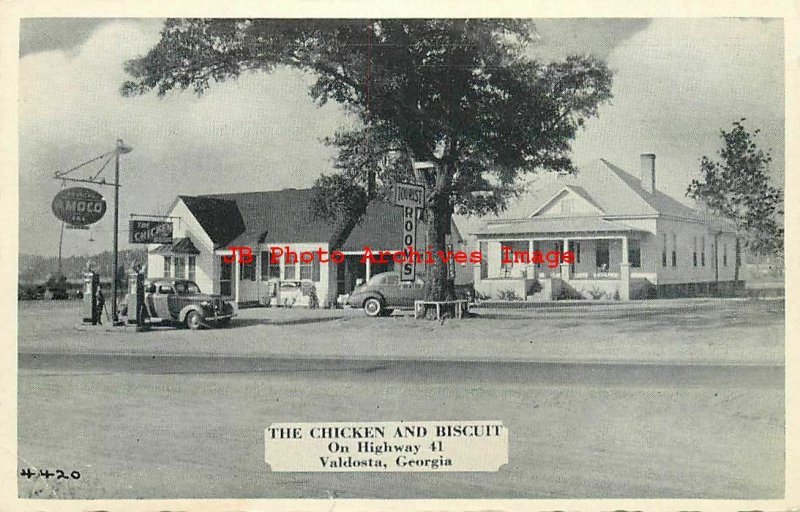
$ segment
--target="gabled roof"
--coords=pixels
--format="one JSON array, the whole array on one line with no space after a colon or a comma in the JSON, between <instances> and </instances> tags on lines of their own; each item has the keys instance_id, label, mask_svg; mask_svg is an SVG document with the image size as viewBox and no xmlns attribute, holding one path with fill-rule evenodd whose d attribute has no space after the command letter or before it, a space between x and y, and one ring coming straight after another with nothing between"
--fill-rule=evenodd
<instances>
[{"instance_id":1,"label":"gabled roof","mask_svg":"<svg viewBox=\"0 0 800 512\"><path fill-rule=\"evenodd\" d=\"M206 195L193 198L189 201L236 208L236 214L242 221L240 229L237 222L225 223L221 221L212 226L216 229L226 226L234 236L219 237L229 239L220 245L230 246L237 245L253 246L259 243L329 243L335 234L336 226L327 219L315 218L312 208L313 189L283 189L285 190ZM402 248L402 208L378 200L371 202L363 219L352 231L340 250L345 251L362 251L366 245L375 250L396 250ZM425 227L421 221L417 227L417 239L422 241ZM452 235L461 239L456 229Z\"/></svg>"},{"instance_id":2,"label":"gabled roof","mask_svg":"<svg viewBox=\"0 0 800 512\"><path fill-rule=\"evenodd\" d=\"M575 185L564 185L554 196L544 203L529 216L534 217L564 194L566 192L572 192L574 193L589 203L601 213L604 213L603 210L582 187Z\"/></svg>"},{"instance_id":3,"label":"gabled roof","mask_svg":"<svg viewBox=\"0 0 800 512\"><path fill-rule=\"evenodd\" d=\"M686 205L657 189L652 193L648 192L642 188L640 179L626 172L618 167L603 159L599 159L605 166L632 191L653 210L660 215L665 215L690 218L700 220L704 219L701 212Z\"/></svg>"},{"instance_id":4,"label":"gabled roof","mask_svg":"<svg viewBox=\"0 0 800 512\"><path fill-rule=\"evenodd\" d=\"M208 196L178 196L191 212L216 247L228 245L233 240L245 232L245 223L236 202L228 199L216 198Z\"/></svg>"},{"instance_id":5,"label":"gabled roof","mask_svg":"<svg viewBox=\"0 0 800 512\"><path fill-rule=\"evenodd\" d=\"M566 177L558 192L532 210L531 217L537 216L544 208L558 198L565 190L569 190L586 200L601 211L603 217L632 216L652 217L662 215L701 220L705 217L699 211L658 190L650 193L643 189L639 178L625 171L604 159L597 159L580 168L580 172L575 176Z\"/></svg>"}]
</instances>

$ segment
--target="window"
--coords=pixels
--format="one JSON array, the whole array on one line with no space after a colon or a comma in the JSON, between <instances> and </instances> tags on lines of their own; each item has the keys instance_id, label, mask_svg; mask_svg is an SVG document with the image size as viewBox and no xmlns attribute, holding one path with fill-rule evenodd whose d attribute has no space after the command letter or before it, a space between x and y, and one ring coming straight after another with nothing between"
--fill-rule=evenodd
<instances>
[{"instance_id":1,"label":"window","mask_svg":"<svg viewBox=\"0 0 800 512\"><path fill-rule=\"evenodd\" d=\"M693 241L693 266L696 267L698 266L697 241L697 236L694 236Z\"/></svg>"},{"instance_id":2,"label":"window","mask_svg":"<svg viewBox=\"0 0 800 512\"><path fill-rule=\"evenodd\" d=\"M728 244L726 243L724 244L723 253L723 266L727 266L727 262Z\"/></svg>"},{"instance_id":3,"label":"window","mask_svg":"<svg viewBox=\"0 0 800 512\"><path fill-rule=\"evenodd\" d=\"M705 267L705 237L701 237L701 266Z\"/></svg>"},{"instance_id":4,"label":"window","mask_svg":"<svg viewBox=\"0 0 800 512\"><path fill-rule=\"evenodd\" d=\"M175 278L180 279L184 279L186 276L186 266L185 257L178 257L177 255L174 259L175 271Z\"/></svg>"},{"instance_id":5,"label":"window","mask_svg":"<svg viewBox=\"0 0 800 512\"><path fill-rule=\"evenodd\" d=\"M500 243L501 249L500 259L502 268L509 268L513 267L515 258L514 255L515 252L521 252L528 256L528 241L518 241L503 241ZM523 264L525 257L521 256L518 264Z\"/></svg>"},{"instance_id":6,"label":"window","mask_svg":"<svg viewBox=\"0 0 800 512\"><path fill-rule=\"evenodd\" d=\"M172 258L169 256L164 256L164 269L163 276L166 277L171 277L171 270Z\"/></svg>"},{"instance_id":7,"label":"window","mask_svg":"<svg viewBox=\"0 0 800 512\"><path fill-rule=\"evenodd\" d=\"M541 251L541 246L539 241L534 241L533 244L533 249L534 253ZM535 266L537 270L541 268L542 264L537 262Z\"/></svg>"},{"instance_id":8,"label":"window","mask_svg":"<svg viewBox=\"0 0 800 512\"><path fill-rule=\"evenodd\" d=\"M673 245L672 243L671 263L672 267L676 267L677 265L677 238L675 234L672 235L672 239Z\"/></svg>"},{"instance_id":9,"label":"window","mask_svg":"<svg viewBox=\"0 0 800 512\"><path fill-rule=\"evenodd\" d=\"M321 278L320 277L321 271L319 258L315 257L312 262L312 275L311 279L315 282L319 282Z\"/></svg>"},{"instance_id":10,"label":"window","mask_svg":"<svg viewBox=\"0 0 800 512\"><path fill-rule=\"evenodd\" d=\"M246 263L240 262L240 280L255 280L255 266L254 262Z\"/></svg>"},{"instance_id":11,"label":"window","mask_svg":"<svg viewBox=\"0 0 800 512\"><path fill-rule=\"evenodd\" d=\"M158 293L161 294L173 294L174 292L173 288L169 285L160 285L159 288Z\"/></svg>"},{"instance_id":12,"label":"window","mask_svg":"<svg viewBox=\"0 0 800 512\"><path fill-rule=\"evenodd\" d=\"M296 263L291 263L285 262L284 267L284 280L294 280L296 275Z\"/></svg>"},{"instance_id":13,"label":"window","mask_svg":"<svg viewBox=\"0 0 800 512\"><path fill-rule=\"evenodd\" d=\"M197 294L201 293L199 287L195 283L191 282L176 282L175 286L177 293L182 294Z\"/></svg>"},{"instance_id":14,"label":"window","mask_svg":"<svg viewBox=\"0 0 800 512\"><path fill-rule=\"evenodd\" d=\"M196 280L196 256L188 256L188 279L192 281Z\"/></svg>"},{"instance_id":15,"label":"window","mask_svg":"<svg viewBox=\"0 0 800 512\"><path fill-rule=\"evenodd\" d=\"M663 267L667 267L667 237L666 233L663 233L662 248L662 265Z\"/></svg>"},{"instance_id":16,"label":"window","mask_svg":"<svg viewBox=\"0 0 800 512\"><path fill-rule=\"evenodd\" d=\"M312 265L309 261L308 263L304 262L299 262L299 278L302 280L310 280L312 276Z\"/></svg>"},{"instance_id":17,"label":"window","mask_svg":"<svg viewBox=\"0 0 800 512\"><path fill-rule=\"evenodd\" d=\"M486 261L487 247L487 242L479 242L479 250L482 256L480 264L480 279L488 279L488 262Z\"/></svg>"},{"instance_id":18,"label":"window","mask_svg":"<svg viewBox=\"0 0 800 512\"><path fill-rule=\"evenodd\" d=\"M641 268L641 255L640 240L629 240L628 256L628 260L632 268Z\"/></svg>"},{"instance_id":19,"label":"window","mask_svg":"<svg viewBox=\"0 0 800 512\"><path fill-rule=\"evenodd\" d=\"M271 260L271 253L267 251L261 251L261 280L266 281L272 279L280 279L280 262L272 263Z\"/></svg>"},{"instance_id":20,"label":"window","mask_svg":"<svg viewBox=\"0 0 800 512\"><path fill-rule=\"evenodd\" d=\"M598 240L596 243L596 265L599 271L604 272L608 272L609 268L610 261L609 256L609 244L608 240Z\"/></svg>"}]
</instances>

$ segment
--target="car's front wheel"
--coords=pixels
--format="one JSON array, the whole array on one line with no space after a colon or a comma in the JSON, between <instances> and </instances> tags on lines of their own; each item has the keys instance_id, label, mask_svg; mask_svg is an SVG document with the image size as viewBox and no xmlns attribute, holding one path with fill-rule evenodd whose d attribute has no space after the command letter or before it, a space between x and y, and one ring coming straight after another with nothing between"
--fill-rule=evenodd
<instances>
[{"instance_id":1,"label":"car's front wheel","mask_svg":"<svg viewBox=\"0 0 800 512\"><path fill-rule=\"evenodd\" d=\"M231 319L232 318L224 318L217 321L217 325L220 327L227 327L230 325Z\"/></svg>"},{"instance_id":2,"label":"car's front wheel","mask_svg":"<svg viewBox=\"0 0 800 512\"><path fill-rule=\"evenodd\" d=\"M374 298L369 298L364 302L363 307L366 314L371 317L376 317L381 315L383 308L381 301L379 299L372 297Z\"/></svg>"},{"instance_id":3,"label":"car's front wheel","mask_svg":"<svg viewBox=\"0 0 800 512\"><path fill-rule=\"evenodd\" d=\"M202 321L200 315L197 311L189 311L186 317L185 321L188 328L194 330L200 329L202 325Z\"/></svg>"}]
</instances>

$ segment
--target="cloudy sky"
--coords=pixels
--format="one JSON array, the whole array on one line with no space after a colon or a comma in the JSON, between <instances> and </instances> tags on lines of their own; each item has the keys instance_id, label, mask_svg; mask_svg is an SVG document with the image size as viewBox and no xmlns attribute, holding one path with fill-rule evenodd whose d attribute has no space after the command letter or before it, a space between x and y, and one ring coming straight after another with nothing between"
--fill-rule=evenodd
<instances>
[{"instance_id":1,"label":"cloudy sky","mask_svg":"<svg viewBox=\"0 0 800 512\"><path fill-rule=\"evenodd\" d=\"M318 141L350 122L334 103L321 108L314 106L306 92L312 78L290 70L242 76L238 81L215 85L201 99L188 92L171 94L162 100L153 95L124 99L117 93L124 78L123 62L146 52L158 39L161 19L30 19L22 21L20 41L20 252L47 255L57 255L60 223L54 218L49 205L62 185L51 177L56 170L63 170L113 149L116 138L122 138L135 150L121 159L121 239L126 240L129 213L164 213L176 195L308 187L320 173L329 171L332 152ZM580 163L603 157L632 172L637 172L640 152L657 153L658 188L679 198L696 172L701 155L713 155L719 147L719 129L745 116L749 126L761 128L760 144L773 150L773 180L782 187L784 159L784 84L783 26L780 20L747 19L567 20L537 20L538 43L533 51L539 59L558 59L573 53L593 54L607 60L614 73L613 100L579 135L574 144L574 160ZM110 212L90 231L65 231L64 254L90 254L111 248L111 188L104 189ZM545 176L532 189L542 191L553 182ZM86 177L95 166L77 176Z\"/></svg>"}]
</instances>

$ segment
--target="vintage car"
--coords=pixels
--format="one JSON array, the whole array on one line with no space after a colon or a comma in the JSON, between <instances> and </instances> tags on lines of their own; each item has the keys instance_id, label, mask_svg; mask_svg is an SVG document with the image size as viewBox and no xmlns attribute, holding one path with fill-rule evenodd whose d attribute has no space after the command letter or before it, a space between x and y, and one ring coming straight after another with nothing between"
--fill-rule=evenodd
<instances>
[{"instance_id":1,"label":"vintage car","mask_svg":"<svg viewBox=\"0 0 800 512\"><path fill-rule=\"evenodd\" d=\"M190 280L174 279L157 279L145 285L145 304L150 323L175 323L182 324L191 329L198 329L203 326L227 326L237 314L236 304L219 295L202 294L197 284Z\"/></svg>"},{"instance_id":2,"label":"vintage car","mask_svg":"<svg viewBox=\"0 0 800 512\"><path fill-rule=\"evenodd\" d=\"M348 305L355 308L363 308L366 314L371 317L388 316L396 309L413 309L415 300L424 300L428 290L428 286L424 280L418 277L412 282L401 282L398 272L391 271L374 275L366 284L357 287L348 298ZM460 298L469 299L468 290L457 288L456 295Z\"/></svg>"}]
</instances>

